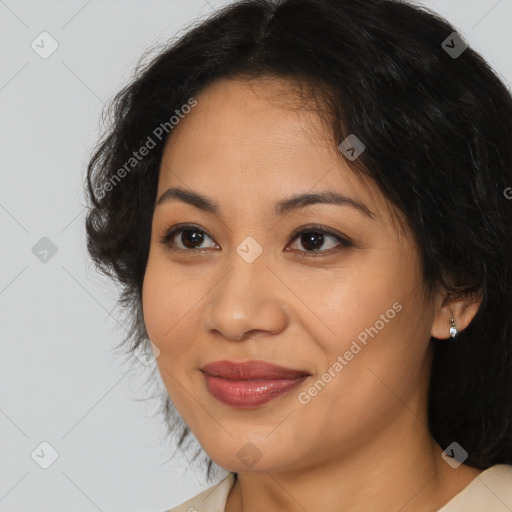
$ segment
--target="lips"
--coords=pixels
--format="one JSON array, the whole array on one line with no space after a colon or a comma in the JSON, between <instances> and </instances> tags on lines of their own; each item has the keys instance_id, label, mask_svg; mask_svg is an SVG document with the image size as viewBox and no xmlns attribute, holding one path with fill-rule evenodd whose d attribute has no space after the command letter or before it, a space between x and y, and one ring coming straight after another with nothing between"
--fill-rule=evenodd
<instances>
[{"instance_id":1,"label":"lips","mask_svg":"<svg viewBox=\"0 0 512 512\"><path fill-rule=\"evenodd\" d=\"M203 366L202 371L212 376L220 377L229 380L273 379L292 379L310 375L305 371L296 370L261 361L236 362L226 361L219 361Z\"/></svg>"},{"instance_id":2,"label":"lips","mask_svg":"<svg viewBox=\"0 0 512 512\"><path fill-rule=\"evenodd\" d=\"M230 406L246 408L259 406L294 389L311 375L305 371L292 369L261 361L236 362L226 361L219 361L205 365L202 370L208 390L214 398Z\"/></svg>"}]
</instances>

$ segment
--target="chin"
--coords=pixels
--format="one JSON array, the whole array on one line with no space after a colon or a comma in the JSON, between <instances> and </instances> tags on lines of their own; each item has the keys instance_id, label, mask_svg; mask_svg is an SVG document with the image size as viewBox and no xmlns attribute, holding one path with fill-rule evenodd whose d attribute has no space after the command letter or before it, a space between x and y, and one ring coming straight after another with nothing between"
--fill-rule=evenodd
<instances>
[{"instance_id":1,"label":"chin","mask_svg":"<svg viewBox=\"0 0 512 512\"><path fill-rule=\"evenodd\" d=\"M211 459L219 466L227 471L239 473L250 472L256 473L281 471L295 467L295 463L290 457L286 457L286 452L290 455L294 455L294 448L281 445L278 450L274 443L253 443L245 437L243 440L231 439L227 445L217 444L215 448L210 450L205 450Z\"/></svg>"}]
</instances>

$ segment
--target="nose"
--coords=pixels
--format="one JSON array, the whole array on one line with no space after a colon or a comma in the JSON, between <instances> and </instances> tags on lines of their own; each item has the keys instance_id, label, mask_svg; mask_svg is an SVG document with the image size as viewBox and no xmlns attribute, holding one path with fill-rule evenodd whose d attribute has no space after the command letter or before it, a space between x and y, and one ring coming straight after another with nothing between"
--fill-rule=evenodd
<instances>
[{"instance_id":1,"label":"nose","mask_svg":"<svg viewBox=\"0 0 512 512\"><path fill-rule=\"evenodd\" d=\"M229 262L229 268L208 296L208 301L204 310L205 320L205 326L208 332L222 335L226 339L237 341L242 341L254 336L263 335L277 334L286 328L288 320L285 304L286 296L286 289L269 268L264 253L257 259L251 263L246 262L234 250Z\"/></svg>"}]
</instances>

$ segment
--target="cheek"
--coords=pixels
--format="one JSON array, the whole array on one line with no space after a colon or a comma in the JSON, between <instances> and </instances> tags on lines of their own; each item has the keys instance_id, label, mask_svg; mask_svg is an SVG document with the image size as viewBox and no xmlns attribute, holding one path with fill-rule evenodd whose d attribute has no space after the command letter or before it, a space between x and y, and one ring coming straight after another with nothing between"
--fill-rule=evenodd
<instances>
[{"instance_id":1,"label":"cheek","mask_svg":"<svg viewBox=\"0 0 512 512\"><path fill-rule=\"evenodd\" d=\"M152 256L150 252L143 283L142 294L142 305L144 321L148 335L152 342L156 344L160 351L157 361L163 377L165 377L162 371L166 369L174 375L183 375L198 365L198 350L196 341L202 338L200 330L201 325L197 316L201 307L201 303L208 288L208 283L197 277L197 270L191 269L177 269L164 254L156 254Z\"/></svg>"},{"instance_id":2,"label":"cheek","mask_svg":"<svg viewBox=\"0 0 512 512\"><path fill-rule=\"evenodd\" d=\"M333 383L326 386L325 400L345 405L349 403L367 403L371 405L377 398L379 389L386 390L385 385L379 379L398 392L406 392L408 386L414 385L417 378L417 371L422 365L429 338L429 328L432 317L423 300L420 278L415 265L415 260L403 252L395 255L390 251L389 258L367 258L362 265L354 265L349 273L341 274L323 286L309 286L307 298L315 307L322 322L314 322L317 326L311 334L320 350L323 367L318 369L320 374ZM331 367L330 374L324 374Z\"/></svg>"},{"instance_id":3,"label":"cheek","mask_svg":"<svg viewBox=\"0 0 512 512\"><path fill-rule=\"evenodd\" d=\"M160 351L157 361L159 371L170 398L174 404L187 419L191 406L189 398L182 388L179 383L185 381L194 362L193 345L189 342L193 334L190 330L194 328L193 315L190 314L195 302L191 293L187 293L187 287L180 282L176 282L175 273L170 271L168 262L153 258L150 253L144 278L142 292L142 302L143 314L146 330L151 341L156 344Z\"/></svg>"},{"instance_id":4,"label":"cheek","mask_svg":"<svg viewBox=\"0 0 512 512\"><path fill-rule=\"evenodd\" d=\"M166 351L181 340L177 334L184 323L189 299L186 293L187 288L176 282L175 273L170 271L169 266L159 258L154 257L150 254L143 282L142 295L142 304L144 320L148 336L159 347L162 352Z\"/></svg>"},{"instance_id":5,"label":"cheek","mask_svg":"<svg viewBox=\"0 0 512 512\"><path fill-rule=\"evenodd\" d=\"M150 252L143 283L142 292L142 305L144 321L149 338L158 344L162 337L164 313L168 297L163 294L165 287L165 274L159 273L159 266L155 261Z\"/></svg>"},{"instance_id":6,"label":"cheek","mask_svg":"<svg viewBox=\"0 0 512 512\"><path fill-rule=\"evenodd\" d=\"M401 274L395 273L381 265L371 266L367 260L367 264L354 267L347 271L327 275L322 282L310 283L302 283L300 288L294 286L294 290L299 297L307 297L306 304L311 306L311 314L302 315L303 321L311 317L307 327L323 352L331 356L341 354L350 349L352 342L357 340L363 348L369 340L386 338L395 339L400 331L399 327L405 315L403 310L405 304L411 301L410 295L415 281L403 278Z\"/></svg>"}]
</instances>

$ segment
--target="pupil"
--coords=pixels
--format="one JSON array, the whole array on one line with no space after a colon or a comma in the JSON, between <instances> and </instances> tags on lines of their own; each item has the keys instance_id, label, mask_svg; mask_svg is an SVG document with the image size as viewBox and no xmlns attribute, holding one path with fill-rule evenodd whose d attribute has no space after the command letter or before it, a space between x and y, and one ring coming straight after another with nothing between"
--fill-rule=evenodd
<instances>
[{"instance_id":1,"label":"pupil","mask_svg":"<svg viewBox=\"0 0 512 512\"><path fill-rule=\"evenodd\" d=\"M195 243L199 243L199 245L200 245L203 239L203 234L198 231L192 230L184 230L181 237L183 245L188 248L193 248ZM186 234L190 234L187 237Z\"/></svg>"},{"instance_id":2,"label":"pupil","mask_svg":"<svg viewBox=\"0 0 512 512\"><path fill-rule=\"evenodd\" d=\"M306 233L301 236L302 240L301 241L303 245L306 249L315 250L322 246L323 242L323 234L319 233L312 232Z\"/></svg>"}]
</instances>

